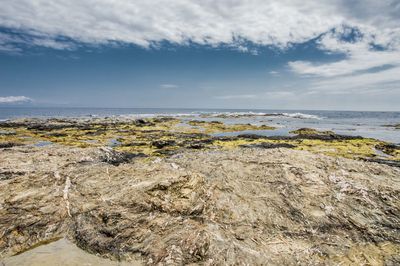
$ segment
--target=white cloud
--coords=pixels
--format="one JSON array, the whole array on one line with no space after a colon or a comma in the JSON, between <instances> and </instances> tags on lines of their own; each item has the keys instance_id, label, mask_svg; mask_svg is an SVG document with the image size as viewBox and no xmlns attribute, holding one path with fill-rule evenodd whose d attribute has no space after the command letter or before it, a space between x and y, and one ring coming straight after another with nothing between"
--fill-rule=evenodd
<instances>
[{"instance_id":1,"label":"white cloud","mask_svg":"<svg viewBox=\"0 0 400 266\"><path fill-rule=\"evenodd\" d=\"M0 32L0 51L11 52L19 52L20 50L19 48L14 46L13 44L16 42L17 38L11 35L3 33Z\"/></svg>"},{"instance_id":2,"label":"white cloud","mask_svg":"<svg viewBox=\"0 0 400 266\"><path fill-rule=\"evenodd\" d=\"M0 51L16 52L20 52L23 50L19 47L21 44L29 46L39 46L51 48L61 50L68 49L72 49L76 46L73 42L69 41L62 41L54 39L52 36L46 36L42 34L22 34L8 33L0 32Z\"/></svg>"},{"instance_id":3,"label":"white cloud","mask_svg":"<svg viewBox=\"0 0 400 266\"><path fill-rule=\"evenodd\" d=\"M22 103L30 102L34 101L30 98L25 96L8 96L4 97L0 97L0 103Z\"/></svg>"},{"instance_id":4,"label":"white cloud","mask_svg":"<svg viewBox=\"0 0 400 266\"><path fill-rule=\"evenodd\" d=\"M276 99L292 97L295 95L294 92L285 90L274 90L276 91L259 92L261 93L251 94L246 94L226 95L218 96L214 97L215 99L226 100L236 100L255 99L259 99L257 100L264 99Z\"/></svg>"},{"instance_id":5,"label":"white cloud","mask_svg":"<svg viewBox=\"0 0 400 266\"><path fill-rule=\"evenodd\" d=\"M347 27L341 27L330 33L323 35L318 42L320 49L330 52L344 55L343 59L333 62L326 63L306 61L296 61L287 63L290 69L301 76L310 78L310 83L308 89L309 94L323 93L336 94L375 94L379 92L382 94L395 92L399 93L400 75L400 28L394 29L387 35L387 29L383 28L381 33L370 28L366 29L361 27L358 33L349 33L349 31L354 30Z\"/></svg>"},{"instance_id":6,"label":"white cloud","mask_svg":"<svg viewBox=\"0 0 400 266\"><path fill-rule=\"evenodd\" d=\"M257 97L257 95L255 94L239 94L237 95L226 95L216 96L213 98L223 100L240 99L253 99Z\"/></svg>"},{"instance_id":7,"label":"white cloud","mask_svg":"<svg viewBox=\"0 0 400 266\"><path fill-rule=\"evenodd\" d=\"M157 47L157 42L165 41L186 46L189 42L214 46L225 44L239 51L257 54L256 50L247 46L247 42L284 48L294 43L301 43L325 34L319 42L320 48L329 52L344 53L347 60L325 64L297 61L288 63L293 72L303 75L329 77L348 74L386 65L398 65L400 61L400 3L395 0L359 0L349 1L343 0L331 1L327 0L315 1L291 0L272 1L262 0L143 0L128 1L122 0L4 0L0 6L0 26L25 34L0 33L0 51L20 51L19 44L42 46L57 49L71 49L76 45L73 41L92 44L129 43L145 47L152 46ZM362 39L352 43L341 41L339 37L348 33L349 28L359 28ZM386 47L387 51L371 51L369 46L371 42ZM335 29L330 35L325 33Z\"/></svg>"},{"instance_id":8,"label":"white cloud","mask_svg":"<svg viewBox=\"0 0 400 266\"><path fill-rule=\"evenodd\" d=\"M360 93L365 94L372 90L373 91L379 91L382 93L386 93L387 90L398 90L400 93L400 66L372 73L365 73L356 75L342 76L331 78L325 79L321 79L314 81L309 89L309 93L328 92L337 94Z\"/></svg>"},{"instance_id":9,"label":"white cloud","mask_svg":"<svg viewBox=\"0 0 400 266\"><path fill-rule=\"evenodd\" d=\"M179 88L179 86L175 84L161 84L160 87L166 89L170 89Z\"/></svg>"},{"instance_id":10,"label":"white cloud","mask_svg":"<svg viewBox=\"0 0 400 266\"><path fill-rule=\"evenodd\" d=\"M50 38L33 38L31 44L33 45L46 47L55 49L60 50L71 49L75 48L75 44L71 43L73 42L64 41L60 41L54 40Z\"/></svg>"},{"instance_id":11,"label":"white cloud","mask_svg":"<svg viewBox=\"0 0 400 266\"><path fill-rule=\"evenodd\" d=\"M400 47L396 47L395 49L388 49L381 51L375 49L372 44L377 43L375 38L371 35L364 36L354 42L342 41L340 39L340 34L328 34L319 40L320 48L324 50L342 53L347 57L342 60L330 63L314 63L307 61L299 61L289 62L289 67L295 72L304 75L326 77L331 77L335 76L353 74L357 72L370 70L374 68L385 66L400 66Z\"/></svg>"},{"instance_id":12,"label":"white cloud","mask_svg":"<svg viewBox=\"0 0 400 266\"><path fill-rule=\"evenodd\" d=\"M256 0L139 0L132 1L120 0L68 0L3 0L0 6L0 26L26 31L37 36L65 36L74 40L86 43L126 42L148 47L151 43L165 40L179 44L187 44L189 40L194 43L211 45L239 43L244 40L263 45L271 45L285 47L291 44L307 41L344 23L361 27L375 29L385 27L388 31L382 39L387 38L392 29L397 27L398 17L394 11L399 9L399 5L394 1L385 0L379 1L350 1L330 1L326 0L316 1L284 0L278 1ZM244 50L243 45L238 45L239 49ZM368 8L374 8L371 13Z\"/></svg>"},{"instance_id":13,"label":"white cloud","mask_svg":"<svg viewBox=\"0 0 400 266\"><path fill-rule=\"evenodd\" d=\"M21 40L34 45L65 49L74 45L68 40L92 44L102 44L119 42L130 43L146 47L164 40L177 44L185 45L189 42L212 45L227 44L241 51L255 52L246 46L247 41L262 45L271 45L279 47L286 47L292 44L305 42L344 24L355 27L369 33L373 32L377 41L383 44L399 46L400 3L396 0L334 0L307 1L299 0L283 0L279 1L265 0L139 0L132 1L121 0L2 0L0 6L0 26L29 34L29 38ZM0 41L0 46L11 45Z\"/></svg>"},{"instance_id":14,"label":"white cloud","mask_svg":"<svg viewBox=\"0 0 400 266\"><path fill-rule=\"evenodd\" d=\"M298 73L325 76L334 76L398 61L400 45L400 3L395 0L361 0L347 1L343 0L331 1L327 0L315 1L289 0L274 1L260 0L143 0L130 1L118 0L3 0L0 6L0 26L25 34L0 33L0 49L7 50L19 49L18 44L22 43L59 49L70 49L74 47L73 41L91 44L130 43L146 47L153 45L165 40L175 44L186 45L190 42L215 46L224 44L243 52L257 53L257 51L248 47L247 42L263 45L271 45L282 48L289 46L293 43L300 43L310 40L335 28L335 33L325 35L320 41L321 49L333 52L339 52L347 54L350 60L324 65L300 61L290 63L290 67ZM340 35L346 34L347 29L357 27L364 36L362 42L348 43L339 40ZM367 49L370 41L396 51L395 58L391 52L372 52Z\"/></svg>"}]
</instances>

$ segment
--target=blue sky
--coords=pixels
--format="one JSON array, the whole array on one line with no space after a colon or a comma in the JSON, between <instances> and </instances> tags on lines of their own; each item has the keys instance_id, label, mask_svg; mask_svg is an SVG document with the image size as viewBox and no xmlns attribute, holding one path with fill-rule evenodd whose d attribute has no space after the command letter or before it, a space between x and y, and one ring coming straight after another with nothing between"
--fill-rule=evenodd
<instances>
[{"instance_id":1,"label":"blue sky","mask_svg":"<svg viewBox=\"0 0 400 266\"><path fill-rule=\"evenodd\" d=\"M243 0L197 1L193 0L111 1L72 0L68 2L55 0L3 0L0 6L0 106L16 105L90 107L253 108L274 109L400 110L400 4L396 1L321 1L317 3L304 3L295 0L275 1Z\"/></svg>"}]
</instances>

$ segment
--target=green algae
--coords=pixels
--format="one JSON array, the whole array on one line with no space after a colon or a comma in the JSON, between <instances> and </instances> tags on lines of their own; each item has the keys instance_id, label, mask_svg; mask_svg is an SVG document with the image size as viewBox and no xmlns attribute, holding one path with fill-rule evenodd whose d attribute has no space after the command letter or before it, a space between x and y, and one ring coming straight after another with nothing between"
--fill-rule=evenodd
<instances>
[{"instance_id":1,"label":"green algae","mask_svg":"<svg viewBox=\"0 0 400 266\"><path fill-rule=\"evenodd\" d=\"M339 140L330 140L308 139L296 139L276 140L264 138L266 139L241 139L223 140L215 141L214 144L217 148L227 149L231 149L253 144L269 143L274 144L287 144L295 146L293 149L309 151L315 153L321 153L329 156L338 157L343 157L353 159L373 158L377 156L375 149L381 145L386 144L385 142L373 139L361 139ZM400 160L400 150L396 149L389 154L391 160Z\"/></svg>"},{"instance_id":2,"label":"green algae","mask_svg":"<svg viewBox=\"0 0 400 266\"><path fill-rule=\"evenodd\" d=\"M214 142L214 147L218 148L219 149L232 149L241 148L252 147L253 145L264 144L274 144L272 145L287 144L292 145L296 147L298 145L298 141L288 140L276 140L264 138L265 139L252 139L238 138L240 139L224 140L219 140Z\"/></svg>"},{"instance_id":3,"label":"green algae","mask_svg":"<svg viewBox=\"0 0 400 266\"><path fill-rule=\"evenodd\" d=\"M333 156L343 157L353 159L368 158L376 156L375 147L383 142L372 139L364 139L342 140L327 141L306 139L299 142L297 147L294 149L305 150L316 153L322 153L326 155Z\"/></svg>"},{"instance_id":4,"label":"green algae","mask_svg":"<svg viewBox=\"0 0 400 266\"><path fill-rule=\"evenodd\" d=\"M194 126L201 128L204 132L209 134L223 132L234 132L238 131L255 130L271 130L275 129L274 127L263 125L241 124L226 124L222 122L218 121L205 121L193 120L188 122L189 125Z\"/></svg>"}]
</instances>

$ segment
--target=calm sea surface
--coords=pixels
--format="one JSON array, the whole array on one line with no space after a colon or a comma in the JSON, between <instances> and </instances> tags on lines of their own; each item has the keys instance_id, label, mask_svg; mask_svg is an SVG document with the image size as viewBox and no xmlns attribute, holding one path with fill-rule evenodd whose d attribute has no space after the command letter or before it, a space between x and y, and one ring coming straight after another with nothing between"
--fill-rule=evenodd
<instances>
[{"instance_id":1,"label":"calm sea surface","mask_svg":"<svg viewBox=\"0 0 400 266\"><path fill-rule=\"evenodd\" d=\"M224 121L226 123L241 123L266 124L276 126L276 130L257 131L257 134L270 135L290 135L289 131L302 127L309 127L322 130L332 130L339 134L358 135L375 138L396 143L400 143L400 131L384 125L400 124L400 112L372 112L338 111L274 110L228 109L173 109L151 108L40 108L0 107L0 120L25 117L86 117L93 116L104 117L123 116L142 117L163 116L167 115L172 116L178 116L185 120L195 119ZM244 132L223 133L223 135L234 135L244 133ZM209 116L206 118L200 116L205 114ZM224 118L217 117L224 113ZM245 133L256 133L247 130ZM265 116L265 114L271 114L271 116Z\"/></svg>"}]
</instances>

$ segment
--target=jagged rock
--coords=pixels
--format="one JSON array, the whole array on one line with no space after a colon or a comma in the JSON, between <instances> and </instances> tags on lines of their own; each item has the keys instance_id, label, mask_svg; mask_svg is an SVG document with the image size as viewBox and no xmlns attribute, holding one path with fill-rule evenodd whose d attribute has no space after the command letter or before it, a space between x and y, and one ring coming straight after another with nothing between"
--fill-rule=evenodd
<instances>
[{"instance_id":1,"label":"jagged rock","mask_svg":"<svg viewBox=\"0 0 400 266\"><path fill-rule=\"evenodd\" d=\"M134 158L141 157L145 157L145 155L141 153L136 153L118 152L109 147L103 147L99 150L101 151L100 160L100 161L108 163L117 166L122 163L126 163L131 161Z\"/></svg>"},{"instance_id":2,"label":"jagged rock","mask_svg":"<svg viewBox=\"0 0 400 266\"><path fill-rule=\"evenodd\" d=\"M400 161L394 160L381 159L375 158L368 158L363 160L366 160L364 161L374 162L376 163L388 165L394 167L399 167L400 169Z\"/></svg>"},{"instance_id":3,"label":"jagged rock","mask_svg":"<svg viewBox=\"0 0 400 266\"><path fill-rule=\"evenodd\" d=\"M152 142L152 146L154 146L159 149L163 149L162 148L175 145L177 143L173 140L157 140Z\"/></svg>"},{"instance_id":4,"label":"jagged rock","mask_svg":"<svg viewBox=\"0 0 400 266\"><path fill-rule=\"evenodd\" d=\"M17 146L21 146L22 144L11 142L4 142L0 143L0 148L9 148Z\"/></svg>"},{"instance_id":5,"label":"jagged rock","mask_svg":"<svg viewBox=\"0 0 400 266\"><path fill-rule=\"evenodd\" d=\"M138 119L134 121L135 125L140 126L148 126L153 125L155 124L151 122L144 119Z\"/></svg>"},{"instance_id":6,"label":"jagged rock","mask_svg":"<svg viewBox=\"0 0 400 266\"><path fill-rule=\"evenodd\" d=\"M4 180L8 180L13 178L17 176L20 176L25 174L25 172L21 171L15 171L11 170L1 171L0 169L0 181Z\"/></svg>"},{"instance_id":7,"label":"jagged rock","mask_svg":"<svg viewBox=\"0 0 400 266\"><path fill-rule=\"evenodd\" d=\"M236 137L246 139L265 139L268 137L266 136L254 134L240 134Z\"/></svg>"},{"instance_id":8,"label":"jagged rock","mask_svg":"<svg viewBox=\"0 0 400 266\"><path fill-rule=\"evenodd\" d=\"M311 128L299 128L299 129L291 131L290 132L290 133L298 135L329 135L336 134L332 131L321 131Z\"/></svg>"}]
</instances>

